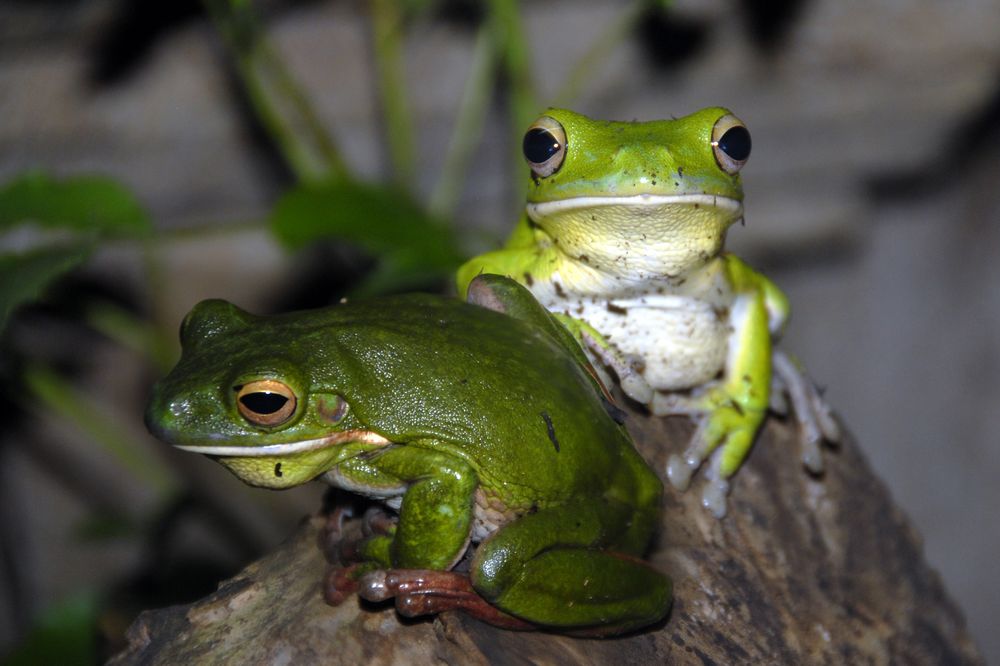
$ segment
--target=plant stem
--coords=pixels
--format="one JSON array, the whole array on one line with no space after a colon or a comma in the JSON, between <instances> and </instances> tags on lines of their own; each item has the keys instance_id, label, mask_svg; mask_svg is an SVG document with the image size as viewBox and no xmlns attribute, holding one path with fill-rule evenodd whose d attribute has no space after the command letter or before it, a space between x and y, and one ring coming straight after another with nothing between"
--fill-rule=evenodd
<instances>
[{"instance_id":1,"label":"plant stem","mask_svg":"<svg viewBox=\"0 0 1000 666\"><path fill-rule=\"evenodd\" d=\"M508 88L512 138L516 139L534 118L539 110L532 79L530 50L524 33L517 0L490 0L491 15L489 19L500 56ZM525 180L521 176L521 140L512 140L510 166L515 190L512 199L523 200L526 187Z\"/></svg>"},{"instance_id":2,"label":"plant stem","mask_svg":"<svg viewBox=\"0 0 1000 666\"><path fill-rule=\"evenodd\" d=\"M155 366L162 374L166 374L176 360L173 348L160 329L153 323L142 320L123 308L108 302L100 302L89 307L86 311L86 319L89 325L123 346L141 354Z\"/></svg>"},{"instance_id":3,"label":"plant stem","mask_svg":"<svg viewBox=\"0 0 1000 666\"><path fill-rule=\"evenodd\" d=\"M415 171L414 146L411 116L406 94L405 79L402 57L403 11L398 0L370 0L373 35L373 51L386 135L393 179L401 188L408 189L412 187Z\"/></svg>"},{"instance_id":4,"label":"plant stem","mask_svg":"<svg viewBox=\"0 0 1000 666\"><path fill-rule=\"evenodd\" d=\"M479 28L475 43L472 65L465 84L456 120L440 177L429 204L430 213L443 219L451 219L454 213L469 160L473 150L481 139L481 131L486 117L496 59L496 47L492 30L487 24Z\"/></svg>"},{"instance_id":5,"label":"plant stem","mask_svg":"<svg viewBox=\"0 0 1000 666\"><path fill-rule=\"evenodd\" d=\"M107 451L136 478L142 480L156 491L161 502L175 494L178 488L177 481L163 463L147 453L134 442L132 437L110 419L103 415L74 390L68 381L45 366L34 364L24 367L23 378L26 385L50 414L56 414L69 421L79 430L85 433Z\"/></svg>"},{"instance_id":6,"label":"plant stem","mask_svg":"<svg viewBox=\"0 0 1000 666\"><path fill-rule=\"evenodd\" d=\"M605 62L609 55L627 36L650 3L650 0L636 0L614 21L608 25L604 32L594 41L583 55L576 61L564 83L553 98L555 106L567 106L578 96L586 83L593 79L598 68Z\"/></svg>"},{"instance_id":7,"label":"plant stem","mask_svg":"<svg viewBox=\"0 0 1000 666\"><path fill-rule=\"evenodd\" d=\"M320 121L307 96L295 80L276 51L267 39L249 0L204 0L205 5L231 53L251 105L259 120L275 142L298 179L302 181L324 181L347 178L349 174L335 143Z\"/></svg>"}]
</instances>

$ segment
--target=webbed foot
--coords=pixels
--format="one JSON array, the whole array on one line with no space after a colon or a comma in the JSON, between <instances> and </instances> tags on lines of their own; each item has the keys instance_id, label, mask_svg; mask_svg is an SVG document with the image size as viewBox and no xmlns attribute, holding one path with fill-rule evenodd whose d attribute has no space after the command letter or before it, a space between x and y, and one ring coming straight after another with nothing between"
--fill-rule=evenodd
<instances>
[{"instance_id":1,"label":"webbed foot","mask_svg":"<svg viewBox=\"0 0 1000 666\"><path fill-rule=\"evenodd\" d=\"M534 625L503 612L486 602L473 588L468 575L454 572L416 569L390 569L372 571L362 576L358 586L358 595L367 600L377 602L393 598L399 614L410 617L439 613L450 610L460 610L484 622L507 629L520 630L535 630Z\"/></svg>"},{"instance_id":2,"label":"webbed foot","mask_svg":"<svg viewBox=\"0 0 1000 666\"><path fill-rule=\"evenodd\" d=\"M695 471L711 456L706 474L707 483L702 493L702 505L720 519L726 515L726 498L730 487L728 478L737 471L748 453L765 414L761 410L743 408L731 399L721 387L714 387L700 396L665 396L657 405L664 410L669 402L672 411L658 413L686 413L696 421L697 426L688 446L681 455L671 455L668 459L666 473L671 485L680 490L686 490Z\"/></svg>"}]
</instances>

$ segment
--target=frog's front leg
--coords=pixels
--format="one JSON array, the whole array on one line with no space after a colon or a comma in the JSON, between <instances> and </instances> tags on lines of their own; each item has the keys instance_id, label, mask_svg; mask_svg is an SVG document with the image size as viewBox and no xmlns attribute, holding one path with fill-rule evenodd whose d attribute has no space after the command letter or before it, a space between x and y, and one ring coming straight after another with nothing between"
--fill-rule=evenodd
<instances>
[{"instance_id":1,"label":"frog's front leg","mask_svg":"<svg viewBox=\"0 0 1000 666\"><path fill-rule=\"evenodd\" d=\"M651 408L654 414L689 413L698 425L688 447L681 456L672 455L668 462L667 475L673 485L681 489L686 488L694 471L711 455L707 484L701 502L719 518L726 513L726 498L729 488L728 479L737 471L747 455L768 408L771 382L771 342L764 296L759 289L739 294L730 309L730 324L733 330L729 344L724 376L720 382L710 384L687 397L678 398L668 394L655 394Z\"/></svg>"},{"instance_id":2,"label":"frog's front leg","mask_svg":"<svg viewBox=\"0 0 1000 666\"><path fill-rule=\"evenodd\" d=\"M665 617L671 602L671 585L669 579L638 558L645 543L626 534L629 525L643 523L646 517L637 515L634 509L609 498L577 499L566 505L540 510L506 525L479 546L473 558L471 576L473 587L489 602L503 611L536 625L586 632L590 635L615 635L651 624Z\"/></svg>"},{"instance_id":3,"label":"frog's front leg","mask_svg":"<svg viewBox=\"0 0 1000 666\"><path fill-rule=\"evenodd\" d=\"M641 370L636 361L626 358L613 347L601 333L588 323L565 314L553 313L554 317L561 322L579 344L599 361L599 366L612 370L617 377L622 391L630 398L641 404L650 404L654 396L654 390L642 375Z\"/></svg>"},{"instance_id":4,"label":"frog's front leg","mask_svg":"<svg viewBox=\"0 0 1000 666\"><path fill-rule=\"evenodd\" d=\"M367 530L373 534L351 545L349 559L355 562L331 571L327 576L326 591L327 600L334 604L343 600L344 595L357 587L357 580L366 573L378 569L419 569L448 570L464 555L470 536L474 490L479 482L475 471L461 459L414 446L396 446L351 458L327 473L327 480L336 486L359 489L372 496L390 496L399 490L403 490L398 519L393 526L392 521L378 520Z\"/></svg>"}]
</instances>

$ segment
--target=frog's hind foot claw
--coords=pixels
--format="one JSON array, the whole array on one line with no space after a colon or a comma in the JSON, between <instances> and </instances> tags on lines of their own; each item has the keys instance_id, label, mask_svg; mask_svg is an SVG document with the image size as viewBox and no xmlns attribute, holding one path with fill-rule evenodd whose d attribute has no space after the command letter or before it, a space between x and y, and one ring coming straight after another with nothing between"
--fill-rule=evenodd
<instances>
[{"instance_id":1,"label":"frog's hind foot claw","mask_svg":"<svg viewBox=\"0 0 1000 666\"><path fill-rule=\"evenodd\" d=\"M361 577L358 595L369 601L383 601L394 598L396 608L401 615L409 617L440 613L451 610L460 610L479 620L502 628L516 630L534 630L533 625L501 611L487 602L475 591L467 575L453 572L415 569L374 570Z\"/></svg>"},{"instance_id":2,"label":"frog's hind foot claw","mask_svg":"<svg viewBox=\"0 0 1000 666\"><path fill-rule=\"evenodd\" d=\"M325 523L318 535L319 547L328 563L340 562L340 551L342 543L345 538L345 524L353 515L353 509L348 506L337 506L327 514Z\"/></svg>"},{"instance_id":3,"label":"frog's hind foot claw","mask_svg":"<svg viewBox=\"0 0 1000 666\"><path fill-rule=\"evenodd\" d=\"M354 574L360 565L354 564L346 567L335 565L329 567L324 577L322 586L324 599L329 606L339 606L351 594L358 590L359 584Z\"/></svg>"},{"instance_id":4,"label":"frog's hind foot claw","mask_svg":"<svg viewBox=\"0 0 1000 666\"><path fill-rule=\"evenodd\" d=\"M829 406L814 383L792 358L780 350L774 350L773 355L774 383L779 384L787 395L801 428L802 458L803 463L812 473L822 473L823 463L820 446L823 441L833 444L839 443L841 436L840 428Z\"/></svg>"}]
</instances>

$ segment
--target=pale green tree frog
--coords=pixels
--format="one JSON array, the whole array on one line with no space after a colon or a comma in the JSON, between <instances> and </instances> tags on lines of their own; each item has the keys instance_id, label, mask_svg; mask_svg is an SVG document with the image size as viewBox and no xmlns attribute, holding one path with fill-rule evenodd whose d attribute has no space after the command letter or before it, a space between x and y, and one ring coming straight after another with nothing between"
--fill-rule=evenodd
<instances>
[{"instance_id":1,"label":"pale green tree frog","mask_svg":"<svg viewBox=\"0 0 1000 666\"><path fill-rule=\"evenodd\" d=\"M837 424L813 384L789 357L771 349L790 312L787 299L772 282L723 249L727 229L744 216L739 172L750 155L751 141L746 125L724 108L707 108L683 118L648 122L597 121L565 109L550 109L527 130L522 147L531 172L526 210L504 248L471 259L457 273L460 293L481 272L507 275L525 284L546 308L554 312L597 362L617 375L624 392L657 415L687 414L698 423L688 448L679 456L670 456L667 473L674 486L686 489L692 473L711 455L702 503L720 517L725 514L729 480L743 462L770 404L781 409L787 394L802 427L803 459L810 470L821 471L820 441L840 439Z\"/></svg>"},{"instance_id":2,"label":"pale green tree frog","mask_svg":"<svg viewBox=\"0 0 1000 666\"><path fill-rule=\"evenodd\" d=\"M592 376L580 348L522 286L501 276L482 276L469 287L471 303L430 295L395 296L276 316L253 316L220 299L202 302L186 317L181 329L182 355L176 367L156 385L145 417L151 432L176 447L212 456L250 485L283 489L321 476L332 485L381 501L398 511L398 521L358 545L360 564L352 564L351 579L360 595L372 601L393 598L402 613L423 614L458 608L487 621L513 628L538 627L603 635L630 631L663 619L671 602L671 581L641 559L659 519L662 483L637 453ZM450 571L474 543L469 574Z\"/></svg>"}]
</instances>

